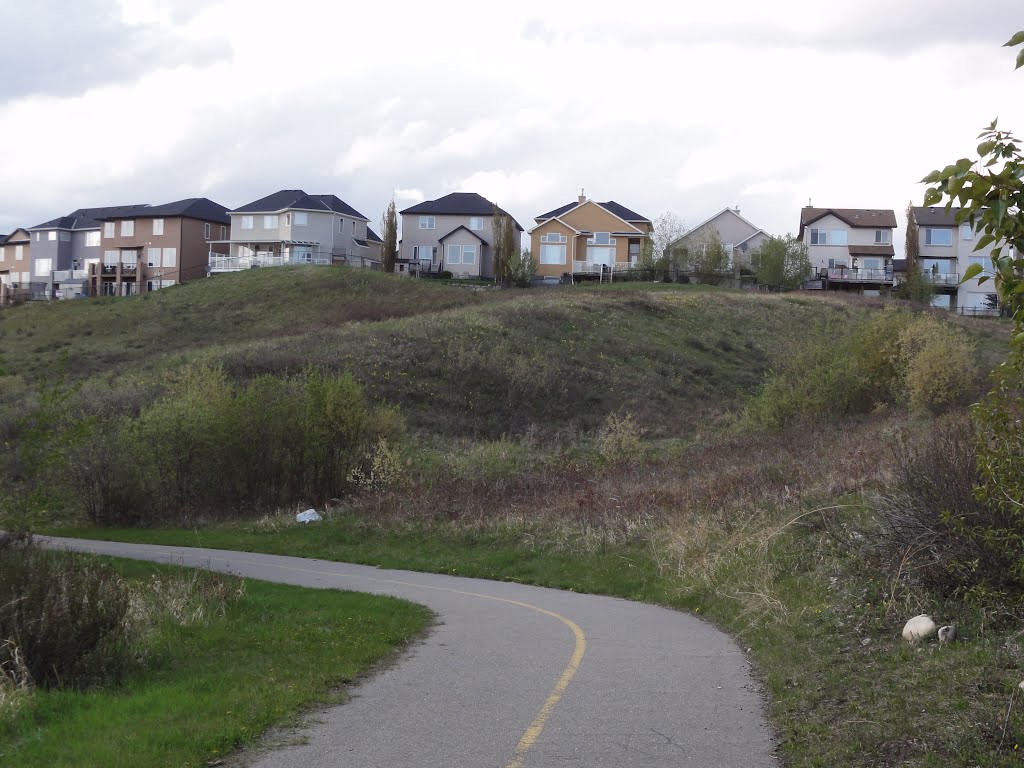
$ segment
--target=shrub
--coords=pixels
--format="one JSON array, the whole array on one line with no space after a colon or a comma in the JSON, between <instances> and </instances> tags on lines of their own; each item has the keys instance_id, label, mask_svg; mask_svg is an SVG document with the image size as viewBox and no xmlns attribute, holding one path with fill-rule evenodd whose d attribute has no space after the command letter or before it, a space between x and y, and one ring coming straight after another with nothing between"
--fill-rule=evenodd
<instances>
[{"instance_id":1,"label":"shrub","mask_svg":"<svg viewBox=\"0 0 1024 768\"><path fill-rule=\"evenodd\" d=\"M598 434L597 441L598 452L609 463L621 463L640 459L642 452L642 438L645 430L639 427L632 415L627 413L621 415L612 413L608 415Z\"/></svg>"},{"instance_id":2,"label":"shrub","mask_svg":"<svg viewBox=\"0 0 1024 768\"><path fill-rule=\"evenodd\" d=\"M33 545L30 538L8 536L0 545L0 636L6 643L0 647L0 667L6 671L19 667L26 669L34 685L45 687L61 686L84 687L120 677L126 669L130 639L125 622L129 604L128 591L124 583L112 570L93 559L83 558L70 553L44 550Z\"/></svg>"},{"instance_id":3,"label":"shrub","mask_svg":"<svg viewBox=\"0 0 1024 768\"><path fill-rule=\"evenodd\" d=\"M962 400L977 377L975 362L974 347L962 333L949 324L927 315L921 315L902 329L898 337L898 367L900 372L903 395L913 410L940 411Z\"/></svg>"}]
</instances>

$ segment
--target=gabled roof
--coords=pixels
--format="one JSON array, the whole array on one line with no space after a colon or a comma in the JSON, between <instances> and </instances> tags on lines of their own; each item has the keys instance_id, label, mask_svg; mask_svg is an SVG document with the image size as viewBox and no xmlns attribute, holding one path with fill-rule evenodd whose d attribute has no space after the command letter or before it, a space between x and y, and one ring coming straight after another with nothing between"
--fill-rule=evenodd
<instances>
[{"instance_id":1,"label":"gabled roof","mask_svg":"<svg viewBox=\"0 0 1024 768\"><path fill-rule=\"evenodd\" d=\"M492 202L477 193L465 192L454 192L435 200L425 201L400 211L400 215L434 215L479 216L485 217L495 215L495 211L510 217L518 231L523 231L523 227L509 214Z\"/></svg>"},{"instance_id":2,"label":"gabled roof","mask_svg":"<svg viewBox=\"0 0 1024 768\"><path fill-rule=\"evenodd\" d=\"M367 227L367 241L372 242L384 244L382 238L377 235L370 227Z\"/></svg>"},{"instance_id":3,"label":"gabled roof","mask_svg":"<svg viewBox=\"0 0 1024 768\"><path fill-rule=\"evenodd\" d=\"M142 206L135 210L121 210L105 216L96 216L100 221L130 218L139 218L182 217L227 224L231 223L226 207L206 198L190 198L169 203L155 206Z\"/></svg>"},{"instance_id":4,"label":"gabled roof","mask_svg":"<svg viewBox=\"0 0 1024 768\"><path fill-rule=\"evenodd\" d=\"M952 228L957 226L955 219L961 208L956 207L952 207L947 211L945 207L915 207L912 209L914 220L919 226L932 227L948 227Z\"/></svg>"},{"instance_id":5,"label":"gabled roof","mask_svg":"<svg viewBox=\"0 0 1024 768\"><path fill-rule=\"evenodd\" d=\"M0 244L19 243L29 242L31 238L27 229L19 228L0 241ZM20 237L17 236L21 233Z\"/></svg>"},{"instance_id":6,"label":"gabled roof","mask_svg":"<svg viewBox=\"0 0 1024 768\"><path fill-rule=\"evenodd\" d=\"M481 244L488 245L487 241L476 232L470 229L464 225L460 225L438 239L439 244L448 238L461 230L465 231L480 241Z\"/></svg>"},{"instance_id":7,"label":"gabled roof","mask_svg":"<svg viewBox=\"0 0 1024 768\"><path fill-rule=\"evenodd\" d=\"M831 214L853 228L897 228L897 222L894 210L876 209L815 208L809 206L801 209L800 227L798 237L802 238L805 227Z\"/></svg>"},{"instance_id":8,"label":"gabled roof","mask_svg":"<svg viewBox=\"0 0 1024 768\"><path fill-rule=\"evenodd\" d=\"M301 190L281 190L229 212L233 214L244 213L276 213L287 210L330 211L366 221L370 220L336 196L332 195L310 195Z\"/></svg>"},{"instance_id":9,"label":"gabled roof","mask_svg":"<svg viewBox=\"0 0 1024 768\"><path fill-rule=\"evenodd\" d=\"M550 219L560 217L572 210L589 202L602 207L610 213L628 223L633 223L637 222L650 223L649 219L629 209L614 201L600 202L588 200L582 203L578 202L570 203L536 217L535 220L538 224Z\"/></svg>"},{"instance_id":10,"label":"gabled roof","mask_svg":"<svg viewBox=\"0 0 1024 768\"><path fill-rule=\"evenodd\" d=\"M671 246L688 237L724 214L728 213L735 217L755 231L733 246L737 248L759 234L770 237L771 235L742 216L737 209L726 207L716 213L707 219L698 224L669 244Z\"/></svg>"},{"instance_id":11,"label":"gabled roof","mask_svg":"<svg viewBox=\"0 0 1024 768\"><path fill-rule=\"evenodd\" d=\"M142 204L132 204L134 205L113 206L94 208L81 208L66 216L60 217L30 228L32 230L44 230L53 229L78 230L99 229L100 221L109 218L121 217L125 218L132 217L149 206Z\"/></svg>"},{"instance_id":12,"label":"gabled roof","mask_svg":"<svg viewBox=\"0 0 1024 768\"><path fill-rule=\"evenodd\" d=\"M584 231L578 229L558 217L553 217L540 222L534 227L529 230L527 234L530 234L541 227L553 221L555 221L576 233L577 235L584 234Z\"/></svg>"}]
</instances>

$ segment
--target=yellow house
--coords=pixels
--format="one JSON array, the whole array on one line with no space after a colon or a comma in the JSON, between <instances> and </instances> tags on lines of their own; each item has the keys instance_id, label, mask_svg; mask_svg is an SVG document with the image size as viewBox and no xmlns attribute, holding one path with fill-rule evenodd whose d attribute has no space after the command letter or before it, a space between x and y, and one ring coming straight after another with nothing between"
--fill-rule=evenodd
<instances>
[{"instance_id":1,"label":"yellow house","mask_svg":"<svg viewBox=\"0 0 1024 768\"><path fill-rule=\"evenodd\" d=\"M577 275L599 275L632 268L639 258L644 241L651 236L653 226L650 220L614 201L600 203L587 199L582 193L576 202L565 205L535 218L537 225L529 231L531 238L531 251L537 263L537 276L550 280Z\"/></svg>"}]
</instances>

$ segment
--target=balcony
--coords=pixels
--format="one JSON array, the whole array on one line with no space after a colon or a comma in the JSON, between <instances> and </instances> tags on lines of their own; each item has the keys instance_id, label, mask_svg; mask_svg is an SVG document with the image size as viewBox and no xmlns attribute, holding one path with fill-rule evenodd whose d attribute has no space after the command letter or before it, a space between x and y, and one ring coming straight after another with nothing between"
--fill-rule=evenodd
<instances>
[{"instance_id":1,"label":"balcony","mask_svg":"<svg viewBox=\"0 0 1024 768\"><path fill-rule=\"evenodd\" d=\"M893 283L893 273L891 269L857 269L838 267L821 270L829 281L857 283Z\"/></svg>"},{"instance_id":2,"label":"balcony","mask_svg":"<svg viewBox=\"0 0 1024 768\"><path fill-rule=\"evenodd\" d=\"M635 265L622 262L616 262L611 266L601 263L594 263L583 261L573 261L573 274L600 274L608 272L620 272L629 270L635 268Z\"/></svg>"},{"instance_id":3,"label":"balcony","mask_svg":"<svg viewBox=\"0 0 1024 768\"><path fill-rule=\"evenodd\" d=\"M955 286L959 285L960 277L958 273L944 273L928 271L924 271L922 274L926 282L940 286Z\"/></svg>"},{"instance_id":4,"label":"balcony","mask_svg":"<svg viewBox=\"0 0 1024 768\"><path fill-rule=\"evenodd\" d=\"M209 252L209 266L211 272L225 272L238 271L258 267L269 267L296 264L328 265L332 262L329 258L319 257L306 258L301 256L288 256L270 253L247 256L228 256L220 253Z\"/></svg>"},{"instance_id":5,"label":"balcony","mask_svg":"<svg viewBox=\"0 0 1024 768\"><path fill-rule=\"evenodd\" d=\"M55 270L53 273L53 282L58 283L85 280L88 274L86 270Z\"/></svg>"}]
</instances>

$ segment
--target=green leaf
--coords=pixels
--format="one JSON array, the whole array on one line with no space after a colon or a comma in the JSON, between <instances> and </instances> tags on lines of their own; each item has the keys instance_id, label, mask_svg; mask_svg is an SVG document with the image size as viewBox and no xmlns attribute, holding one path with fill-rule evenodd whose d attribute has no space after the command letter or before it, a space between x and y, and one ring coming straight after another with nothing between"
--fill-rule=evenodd
<instances>
[{"instance_id":1,"label":"green leaf","mask_svg":"<svg viewBox=\"0 0 1024 768\"><path fill-rule=\"evenodd\" d=\"M942 179L942 175L940 171L934 170L921 179L921 183L939 183Z\"/></svg>"},{"instance_id":2,"label":"green leaf","mask_svg":"<svg viewBox=\"0 0 1024 768\"><path fill-rule=\"evenodd\" d=\"M981 264L974 263L969 266L965 272L961 281L961 284L973 278L982 272L983 272L983 268Z\"/></svg>"},{"instance_id":3,"label":"green leaf","mask_svg":"<svg viewBox=\"0 0 1024 768\"><path fill-rule=\"evenodd\" d=\"M965 173L970 170L973 165L973 161L966 158L962 158L956 162L955 165L956 170L960 173Z\"/></svg>"},{"instance_id":4,"label":"green leaf","mask_svg":"<svg viewBox=\"0 0 1024 768\"><path fill-rule=\"evenodd\" d=\"M1021 68L1024 64L1024 50L1021 50L1016 57L1016 61L1015 70Z\"/></svg>"},{"instance_id":5,"label":"green leaf","mask_svg":"<svg viewBox=\"0 0 1024 768\"><path fill-rule=\"evenodd\" d=\"M996 141L988 140L990 141L985 141L978 145L977 150L979 156L984 156L988 155L992 152L996 145Z\"/></svg>"},{"instance_id":6,"label":"green leaf","mask_svg":"<svg viewBox=\"0 0 1024 768\"><path fill-rule=\"evenodd\" d=\"M987 276L983 276L978 279L978 284L979 286L990 279L991 279L990 276L985 275Z\"/></svg>"},{"instance_id":7,"label":"green leaf","mask_svg":"<svg viewBox=\"0 0 1024 768\"><path fill-rule=\"evenodd\" d=\"M942 201L943 196L942 194L937 188L929 188L926 192L924 198L924 205L928 206L934 205Z\"/></svg>"},{"instance_id":8,"label":"green leaf","mask_svg":"<svg viewBox=\"0 0 1024 768\"><path fill-rule=\"evenodd\" d=\"M975 251L980 250L986 246L994 242L996 238L990 234L985 234L978 240L974 248Z\"/></svg>"},{"instance_id":9,"label":"green leaf","mask_svg":"<svg viewBox=\"0 0 1024 768\"><path fill-rule=\"evenodd\" d=\"M1003 44L1003 47L1013 47L1024 43L1024 31L1017 31L1007 42Z\"/></svg>"}]
</instances>

